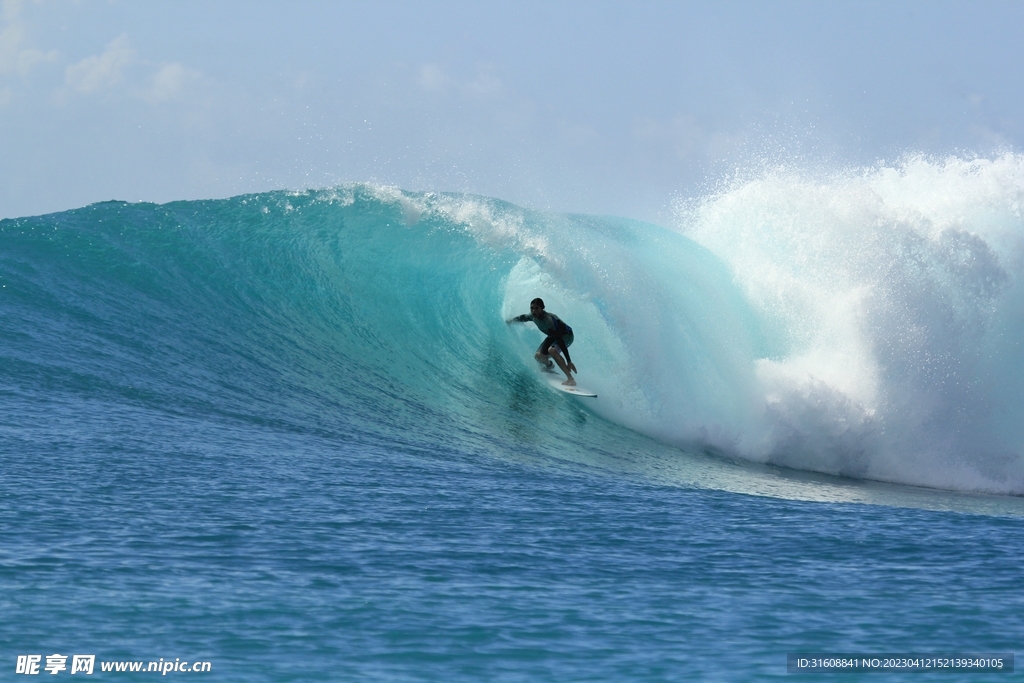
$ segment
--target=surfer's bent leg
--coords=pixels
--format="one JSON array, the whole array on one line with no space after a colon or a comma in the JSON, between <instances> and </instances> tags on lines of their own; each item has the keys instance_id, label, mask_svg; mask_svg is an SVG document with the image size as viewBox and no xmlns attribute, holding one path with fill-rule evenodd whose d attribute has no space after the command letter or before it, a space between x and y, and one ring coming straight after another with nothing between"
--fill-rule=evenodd
<instances>
[{"instance_id":1,"label":"surfer's bent leg","mask_svg":"<svg viewBox=\"0 0 1024 683\"><path fill-rule=\"evenodd\" d=\"M551 342L547 349L547 353L557 364L566 376L566 381L562 384L575 387L576 383L572 376L569 368L562 356L562 352L557 343ZM573 342L573 335L568 335L563 338L567 347Z\"/></svg>"},{"instance_id":2,"label":"surfer's bent leg","mask_svg":"<svg viewBox=\"0 0 1024 683\"><path fill-rule=\"evenodd\" d=\"M541 364L548 368L554 367L552 361L548 353L548 349L554 344L554 338L549 336L544 339L535 354L535 359Z\"/></svg>"}]
</instances>

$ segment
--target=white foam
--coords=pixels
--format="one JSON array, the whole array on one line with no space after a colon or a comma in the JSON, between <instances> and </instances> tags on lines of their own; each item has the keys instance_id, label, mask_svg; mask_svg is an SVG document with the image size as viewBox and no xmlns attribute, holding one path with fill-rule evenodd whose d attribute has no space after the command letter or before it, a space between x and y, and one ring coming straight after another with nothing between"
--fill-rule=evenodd
<instances>
[{"instance_id":1,"label":"white foam","mask_svg":"<svg viewBox=\"0 0 1024 683\"><path fill-rule=\"evenodd\" d=\"M770 334L783 341L780 355L755 362L763 417L743 427L735 446L743 457L818 471L952 489L1024 493L1024 440L1020 336L1024 251L1024 156L1008 154L994 159L930 159L914 156L897 164L818 177L791 171L772 171L735 184L701 201L679 206L679 230L723 258L749 301L767 321Z\"/></svg>"}]
</instances>

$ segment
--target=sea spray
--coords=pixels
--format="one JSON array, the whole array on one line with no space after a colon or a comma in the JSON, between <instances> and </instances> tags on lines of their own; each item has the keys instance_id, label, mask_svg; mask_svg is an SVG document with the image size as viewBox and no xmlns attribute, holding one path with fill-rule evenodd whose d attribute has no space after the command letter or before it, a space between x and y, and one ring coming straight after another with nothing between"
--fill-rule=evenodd
<instances>
[{"instance_id":1,"label":"sea spray","mask_svg":"<svg viewBox=\"0 0 1024 683\"><path fill-rule=\"evenodd\" d=\"M764 415L744 429L736 448L745 457L803 469L946 488L1024 493L1024 426L1022 321L1024 257L1024 156L1008 154L992 159L910 157L900 162L827 175L780 167L734 181L713 194L678 206L678 229L720 257L783 351L754 361Z\"/></svg>"}]
</instances>

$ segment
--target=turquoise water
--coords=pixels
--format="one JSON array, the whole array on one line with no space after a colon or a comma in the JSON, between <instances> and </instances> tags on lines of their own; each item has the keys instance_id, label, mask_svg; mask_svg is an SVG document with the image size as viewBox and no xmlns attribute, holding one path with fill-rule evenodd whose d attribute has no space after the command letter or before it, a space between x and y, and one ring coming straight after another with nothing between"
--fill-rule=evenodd
<instances>
[{"instance_id":1,"label":"turquoise water","mask_svg":"<svg viewBox=\"0 0 1024 683\"><path fill-rule=\"evenodd\" d=\"M674 230L620 219L538 213L481 197L416 193L366 186L154 205L109 202L49 216L0 221L0 587L0 650L11 677L21 655L96 654L98 679L131 680L155 675L99 672L100 661L210 661L204 681L368 680L759 680L785 677L787 652L1015 652L1024 629L1020 551L1024 535L1016 344L1021 194L1019 159L916 163L814 181L780 171L742 180L680 207ZM550 391L531 364L539 332L502 322L538 295L576 330L580 381L601 395L590 402ZM929 176L961 190L935 199L916 190ZM970 680L1011 680L1005 673Z\"/></svg>"}]
</instances>

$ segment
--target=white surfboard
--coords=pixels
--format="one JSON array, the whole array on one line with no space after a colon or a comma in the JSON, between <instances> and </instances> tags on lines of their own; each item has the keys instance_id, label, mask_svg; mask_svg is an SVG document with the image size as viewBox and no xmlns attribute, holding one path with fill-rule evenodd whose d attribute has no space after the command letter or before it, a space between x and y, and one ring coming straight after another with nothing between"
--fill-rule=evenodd
<instances>
[{"instance_id":1,"label":"white surfboard","mask_svg":"<svg viewBox=\"0 0 1024 683\"><path fill-rule=\"evenodd\" d=\"M590 391L578 385L574 386L567 386L562 384L565 375L543 372L542 374L546 382L552 387L560 391L577 396L584 397L596 398L597 394Z\"/></svg>"}]
</instances>

